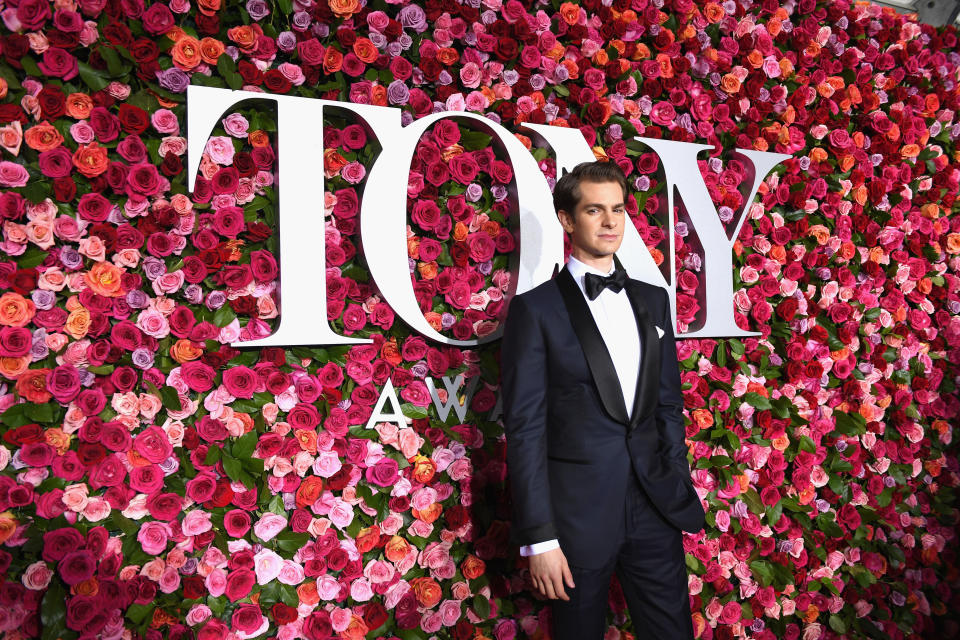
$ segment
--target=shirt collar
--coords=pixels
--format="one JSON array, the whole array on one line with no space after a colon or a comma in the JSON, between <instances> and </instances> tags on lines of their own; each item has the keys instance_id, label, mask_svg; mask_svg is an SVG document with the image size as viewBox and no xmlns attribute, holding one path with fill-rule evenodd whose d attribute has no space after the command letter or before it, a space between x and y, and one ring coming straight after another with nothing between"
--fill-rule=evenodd
<instances>
[{"instance_id":1,"label":"shirt collar","mask_svg":"<svg viewBox=\"0 0 960 640\"><path fill-rule=\"evenodd\" d=\"M566 264L567 268L582 292L586 291L584 282L586 273L593 273L598 275L605 276L612 274L617 265L613 264L608 272L604 272L596 268L586 264L580 261L571 255Z\"/></svg>"}]
</instances>

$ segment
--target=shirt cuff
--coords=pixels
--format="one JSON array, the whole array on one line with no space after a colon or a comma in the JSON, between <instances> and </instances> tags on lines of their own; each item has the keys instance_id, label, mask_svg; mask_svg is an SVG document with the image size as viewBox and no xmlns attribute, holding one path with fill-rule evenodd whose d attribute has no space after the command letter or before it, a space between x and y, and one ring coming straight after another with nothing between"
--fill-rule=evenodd
<instances>
[{"instance_id":1,"label":"shirt cuff","mask_svg":"<svg viewBox=\"0 0 960 640\"><path fill-rule=\"evenodd\" d=\"M534 544L521 546L520 551L521 556L530 556L535 555L559 548L559 543L557 539L549 540Z\"/></svg>"}]
</instances>

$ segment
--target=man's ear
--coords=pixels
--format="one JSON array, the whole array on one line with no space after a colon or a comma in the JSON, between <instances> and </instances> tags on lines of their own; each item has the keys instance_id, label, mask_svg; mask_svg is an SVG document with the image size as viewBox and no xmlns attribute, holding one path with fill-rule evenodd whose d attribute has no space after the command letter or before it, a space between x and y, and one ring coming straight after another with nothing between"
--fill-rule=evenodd
<instances>
[{"instance_id":1,"label":"man's ear","mask_svg":"<svg viewBox=\"0 0 960 640\"><path fill-rule=\"evenodd\" d=\"M563 209L557 210L557 215L562 227L563 227L565 232L570 232L567 228L567 224L571 225L571 226L575 225L575 220L572 214Z\"/></svg>"}]
</instances>

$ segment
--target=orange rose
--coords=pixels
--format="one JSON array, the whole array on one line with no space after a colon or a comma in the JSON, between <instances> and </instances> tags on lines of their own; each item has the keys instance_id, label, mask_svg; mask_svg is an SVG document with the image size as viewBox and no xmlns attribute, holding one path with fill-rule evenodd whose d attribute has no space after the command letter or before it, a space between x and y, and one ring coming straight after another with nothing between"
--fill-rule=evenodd
<instances>
[{"instance_id":1,"label":"orange rose","mask_svg":"<svg viewBox=\"0 0 960 640\"><path fill-rule=\"evenodd\" d=\"M315 581L311 580L300 584L297 588L297 592L300 603L308 605L308 606L317 604L320 600Z\"/></svg>"},{"instance_id":2,"label":"orange rose","mask_svg":"<svg viewBox=\"0 0 960 640\"><path fill-rule=\"evenodd\" d=\"M75 595L79 595L96 596L99 590L99 583L95 577L91 577L76 584L72 587L71 592Z\"/></svg>"},{"instance_id":3,"label":"orange rose","mask_svg":"<svg viewBox=\"0 0 960 640\"><path fill-rule=\"evenodd\" d=\"M418 273L420 274L421 279L428 280L434 279L438 274L438 265L436 261L432 261L430 262L419 262L417 266Z\"/></svg>"},{"instance_id":4,"label":"orange rose","mask_svg":"<svg viewBox=\"0 0 960 640\"><path fill-rule=\"evenodd\" d=\"M56 449L59 455L63 455L69 449L71 438L71 436L65 432L60 427L56 427L45 430L44 434L45 442Z\"/></svg>"},{"instance_id":5,"label":"orange rose","mask_svg":"<svg viewBox=\"0 0 960 640\"><path fill-rule=\"evenodd\" d=\"M304 508L313 505L319 498L323 490L323 482L322 478L314 476L309 476L304 478L297 490L295 497L297 508Z\"/></svg>"},{"instance_id":6,"label":"orange rose","mask_svg":"<svg viewBox=\"0 0 960 640\"><path fill-rule=\"evenodd\" d=\"M489 235L494 238L498 236L500 229L500 223L494 220L489 220L481 224L481 230Z\"/></svg>"},{"instance_id":7,"label":"orange rose","mask_svg":"<svg viewBox=\"0 0 960 640\"><path fill-rule=\"evenodd\" d=\"M73 93L67 96L65 107L67 115L75 119L79 120L88 118L94 105L91 97L83 93Z\"/></svg>"},{"instance_id":8,"label":"orange rose","mask_svg":"<svg viewBox=\"0 0 960 640\"><path fill-rule=\"evenodd\" d=\"M354 614L352 616L347 628L340 632L340 638L344 640L363 640L366 636L369 630L368 627L362 618Z\"/></svg>"},{"instance_id":9,"label":"orange rose","mask_svg":"<svg viewBox=\"0 0 960 640\"><path fill-rule=\"evenodd\" d=\"M433 502L430 506L423 510L411 509L411 512L414 517L424 522L429 523L435 522L441 514L443 509L441 503Z\"/></svg>"},{"instance_id":10,"label":"orange rose","mask_svg":"<svg viewBox=\"0 0 960 640\"><path fill-rule=\"evenodd\" d=\"M13 380L17 379L28 370L31 359L30 354L20 357L10 357L0 356L0 375L8 379Z\"/></svg>"},{"instance_id":11,"label":"orange rose","mask_svg":"<svg viewBox=\"0 0 960 640\"><path fill-rule=\"evenodd\" d=\"M452 234L454 241L461 242L466 240L469 230L468 226L462 221L457 221L454 226L453 232Z\"/></svg>"},{"instance_id":12,"label":"orange rose","mask_svg":"<svg viewBox=\"0 0 960 640\"><path fill-rule=\"evenodd\" d=\"M348 18L359 9L359 4L357 0L328 0L329 7L338 18Z\"/></svg>"},{"instance_id":13,"label":"orange rose","mask_svg":"<svg viewBox=\"0 0 960 640\"><path fill-rule=\"evenodd\" d=\"M343 53L331 46L325 49L323 61L323 68L325 73L330 74L340 70L342 65Z\"/></svg>"},{"instance_id":14,"label":"orange rose","mask_svg":"<svg viewBox=\"0 0 960 640\"><path fill-rule=\"evenodd\" d=\"M45 121L27 130L24 134L24 142L31 148L39 152L54 150L64 142L64 138L57 129Z\"/></svg>"},{"instance_id":15,"label":"orange rose","mask_svg":"<svg viewBox=\"0 0 960 640\"><path fill-rule=\"evenodd\" d=\"M448 66L456 63L459 59L459 53L454 47L443 47L438 49L436 59L443 64Z\"/></svg>"},{"instance_id":16,"label":"orange rose","mask_svg":"<svg viewBox=\"0 0 960 640\"><path fill-rule=\"evenodd\" d=\"M1 544L10 538L17 528L18 522L11 512L7 511L0 514L0 544Z\"/></svg>"},{"instance_id":17,"label":"orange rose","mask_svg":"<svg viewBox=\"0 0 960 640\"><path fill-rule=\"evenodd\" d=\"M17 293L9 291L0 296L0 325L16 327L23 327L29 323L35 315L36 309L32 300L29 300Z\"/></svg>"},{"instance_id":18,"label":"orange rose","mask_svg":"<svg viewBox=\"0 0 960 640\"><path fill-rule=\"evenodd\" d=\"M221 0L198 0L198 7L200 12L206 15L214 15L221 7Z\"/></svg>"},{"instance_id":19,"label":"orange rose","mask_svg":"<svg viewBox=\"0 0 960 640\"><path fill-rule=\"evenodd\" d=\"M91 321L90 311L85 308L81 307L70 312L65 324L64 331L76 339L80 339L87 335Z\"/></svg>"},{"instance_id":20,"label":"orange rose","mask_svg":"<svg viewBox=\"0 0 960 640\"><path fill-rule=\"evenodd\" d=\"M461 571L465 578L469 580L475 579L485 572L485 563L473 554L469 554L463 561L461 564Z\"/></svg>"},{"instance_id":21,"label":"orange rose","mask_svg":"<svg viewBox=\"0 0 960 640\"><path fill-rule=\"evenodd\" d=\"M410 581L410 585L420 605L428 609L434 607L440 600L442 596L442 591L438 583L430 577L423 576L414 579Z\"/></svg>"},{"instance_id":22,"label":"orange rose","mask_svg":"<svg viewBox=\"0 0 960 640\"><path fill-rule=\"evenodd\" d=\"M324 169L328 177L331 177L335 175L347 164L347 160L339 153L334 149L326 149L324 152Z\"/></svg>"},{"instance_id":23,"label":"orange rose","mask_svg":"<svg viewBox=\"0 0 960 640\"><path fill-rule=\"evenodd\" d=\"M376 84L370 87L370 96L371 104L378 106L387 106L387 87L380 84Z\"/></svg>"},{"instance_id":24,"label":"orange rose","mask_svg":"<svg viewBox=\"0 0 960 640\"><path fill-rule=\"evenodd\" d=\"M258 35L252 26L248 25L229 28L227 34L229 39L235 43L240 49L246 52L252 52L255 48Z\"/></svg>"},{"instance_id":25,"label":"orange rose","mask_svg":"<svg viewBox=\"0 0 960 640\"><path fill-rule=\"evenodd\" d=\"M223 43L214 38L208 37L204 37L200 42L200 55L202 60L208 64L215 65L220 57L225 51L225 47Z\"/></svg>"},{"instance_id":26,"label":"orange rose","mask_svg":"<svg viewBox=\"0 0 960 640\"><path fill-rule=\"evenodd\" d=\"M741 84L740 80L732 73L726 73L721 80L721 89L728 94L734 94L739 91Z\"/></svg>"},{"instance_id":27,"label":"orange rose","mask_svg":"<svg viewBox=\"0 0 960 640\"><path fill-rule=\"evenodd\" d=\"M170 348L170 355L177 362L182 364L186 362L195 360L202 356L204 352L202 348L198 346L192 341L188 339L178 339Z\"/></svg>"},{"instance_id":28,"label":"orange rose","mask_svg":"<svg viewBox=\"0 0 960 640\"><path fill-rule=\"evenodd\" d=\"M438 312L431 311L424 314L425 320L429 323L431 327L438 331L442 330L442 325L441 316Z\"/></svg>"},{"instance_id":29,"label":"orange rose","mask_svg":"<svg viewBox=\"0 0 960 640\"><path fill-rule=\"evenodd\" d=\"M121 285L121 279L124 272L113 264L108 262L97 262L85 276L85 280L94 292L105 297L119 297L124 295Z\"/></svg>"},{"instance_id":30,"label":"orange rose","mask_svg":"<svg viewBox=\"0 0 960 640\"><path fill-rule=\"evenodd\" d=\"M317 435L316 431L303 429L294 429L294 435L300 445L301 449L311 454L317 454Z\"/></svg>"},{"instance_id":31,"label":"orange rose","mask_svg":"<svg viewBox=\"0 0 960 640\"><path fill-rule=\"evenodd\" d=\"M391 562L397 563L407 555L410 546L408 542L400 536L395 535L386 543L384 550L385 557Z\"/></svg>"},{"instance_id":32,"label":"orange rose","mask_svg":"<svg viewBox=\"0 0 960 640\"><path fill-rule=\"evenodd\" d=\"M17 380L15 389L18 395L30 402L38 404L47 403L53 396L47 391L46 384L46 377L50 370L45 368L38 369L30 369L22 374Z\"/></svg>"},{"instance_id":33,"label":"orange rose","mask_svg":"<svg viewBox=\"0 0 960 640\"><path fill-rule=\"evenodd\" d=\"M563 2L560 7L560 14L562 18L567 24L572 26L578 24L580 13L580 9L579 5L571 2Z\"/></svg>"},{"instance_id":34,"label":"orange rose","mask_svg":"<svg viewBox=\"0 0 960 640\"><path fill-rule=\"evenodd\" d=\"M391 338L383 343L380 350L380 356L389 363L394 366L397 366L402 360L401 354L395 338Z\"/></svg>"},{"instance_id":35,"label":"orange rose","mask_svg":"<svg viewBox=\"0 0 960 640\"><path fill-rule=\"evenodd\" d=\"M368 64L374 62L379 55L379 51L372 41L365 37L358 37L354 42L352 46L354 54L362 61Z\"/></svg>"},{"instance_id":36,"label":"orange rose","mask_svg":"<svg viewBox=\"0 0 960 640\"><path fill-rule=\"evenodd\" d=\"M380 539L380 530L378 526L374 525L360 530L356 538L357 550L362 554L372 550L378 543Z\"/></svg>"},{"instance_id":37,"label":"orange rose","mask_svg":"<svg viewBox=\"0 0 960 640\"><path fill-rule=\"evenodd\" d=\"M95 140L87 145L80 145L74 154L72 160L74 165L83 176L90 178L95 177L103 173L107 170L109 163L107 148L101 148Z\"/></svg>"},{"instance_id":38,"label":"orange rose","mask_svg":"<svg viewBox=\"0 0 960 640\"><path fill-rule=\"evenodd\" d=\"M414 479L421 483L426 484L434 477L436 470L436 463L431 459L422 455L416 455L412 462Z\"/></svg>"},{"instance_id":39,"label":"orange rose","mask_svg":"<svg viewBox=\"0 0 960 640\"><path fill-rule=\"evenodd\" d=\"M174 44L171 50L171 55L175 65L182 70L189 70L194 68L201 63L200 48L200 43L197 39L190 36L184 36Z\"/></svg>"},{"instance_id":40,"label":"orange rose","mask_svg":"<svg viewBox=\"0 0 960 640\"><path fill-rule=\"evenodd\" d=\"M248 132L248 142L255 147L265 147L270 145L269 135L262 130L259 129L254 131Z\"/></svg>"}]
</instances>

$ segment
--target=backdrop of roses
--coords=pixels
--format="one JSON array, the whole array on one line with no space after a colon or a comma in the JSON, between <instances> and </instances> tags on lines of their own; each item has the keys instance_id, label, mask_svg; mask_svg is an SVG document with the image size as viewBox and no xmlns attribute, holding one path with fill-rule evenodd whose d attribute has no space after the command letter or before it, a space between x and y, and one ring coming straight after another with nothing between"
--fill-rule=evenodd
<instances>
[{"instance_id":1,"label":"backdrop of roses","mask_svg":"<svg viewBox=\"0 0 960 640\"><path fill-rule=\"evenodd\" d=\"M276 125L269 108L257 104L226 114L208 141L194 193L185 190L185 90L190 83L399 107L406 123L437 110L477 111L515 131L523 121L581 128L597 156L618 163L630 177L630 216L659 264L678 275L678 332L697 323L701 257L685 223L677 224L678 260L670 265L658 217L662 184L656 156L631 139L634 134L716 145L700 167L724 222L745 204L737 188L748 168L721 153L738 146L793 155L765 179L735 247L737 321L760 339L679 340L694 483L708 507L708 529L685 538L696 632L699 638L899 638L956 636L960 591L957 563L957 364L960 360L960 146L960 51L955 28L935 29L876 6L843 2L592 0L586 2L315 0L169 0L8 0L0 5L0 218L3 232L0 267L0 629L7 638L484 638L549 637L548 608L531 596L524 564L510 544L502 425L495 420L498 345L463 350L426 342L395 317L368 276L356 228L364 177L378 150L359 125L330 115L325 143L326 266L303 255L303 269L326 268L329 322L338 333L374 338L372 346L234 350L229 343L270 333L278 318ZM410 173L408 244L414 291L430 324L457 339L485 336L502 320L512 236L512 169L479 132L444 120L421 139ZM423 381L460 374L481 378L462 422L440 419ZM388 377L398 392L410 424L363 428ZM622 596L614 583L608 639L632 637ZM556 171L547 149L531 148L552 184Z\"/></svg>"}]
</instances>

